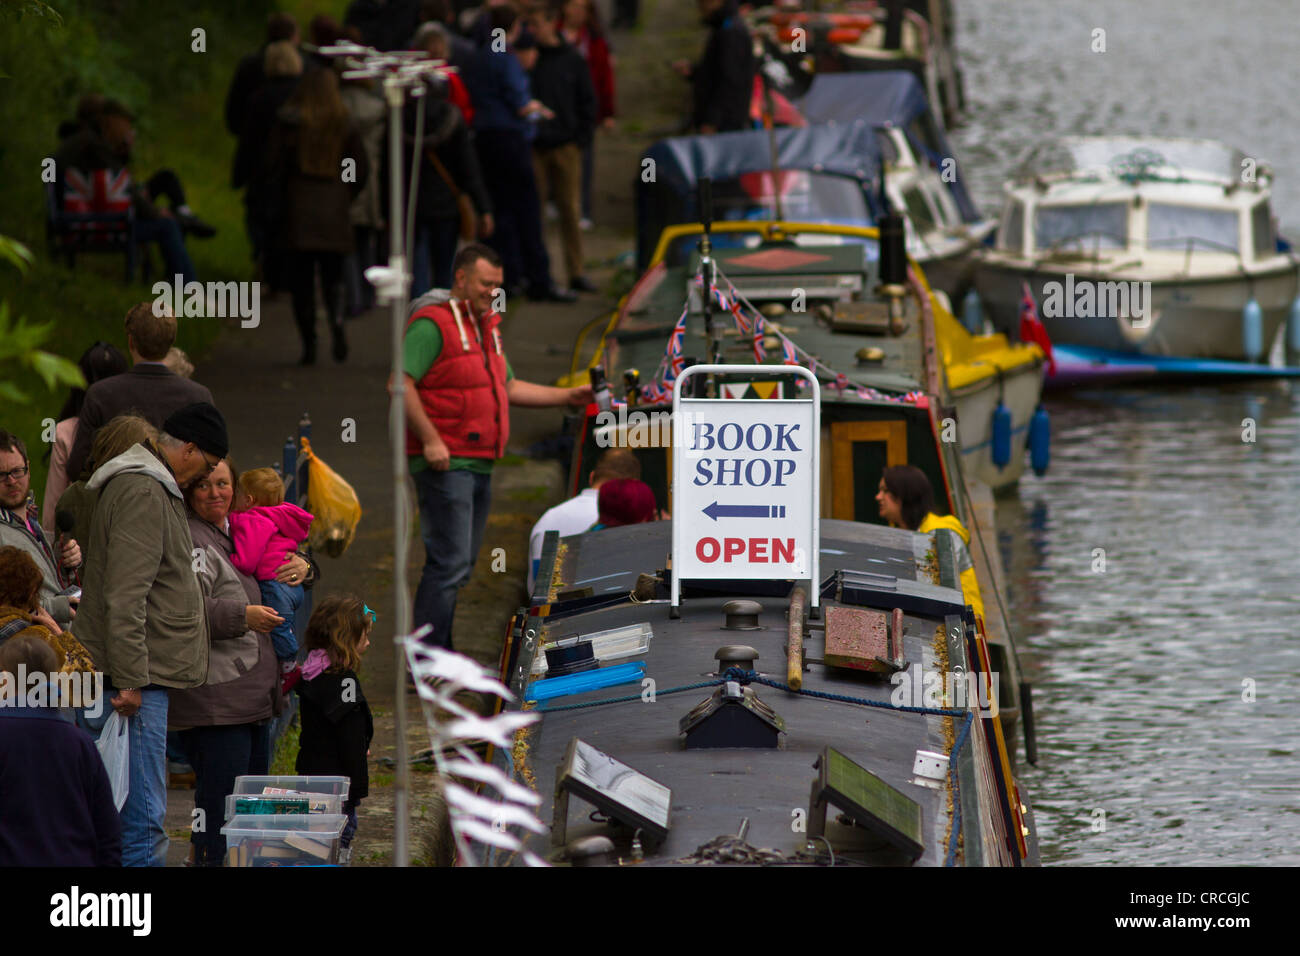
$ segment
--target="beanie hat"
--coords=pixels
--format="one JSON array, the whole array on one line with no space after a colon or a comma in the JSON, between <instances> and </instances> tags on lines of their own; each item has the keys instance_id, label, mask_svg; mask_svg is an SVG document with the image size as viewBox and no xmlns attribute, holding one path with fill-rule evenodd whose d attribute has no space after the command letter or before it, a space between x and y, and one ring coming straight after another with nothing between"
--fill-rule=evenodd
<instances>
[{"instance_id":1,"label":"beanie hat","mask_svg":"<svg viewBox=\"0 0 1300 956\"><path fill-rule=\"evenodd\" d=\"M225 459L229 451L226 423L220 412L211 403L199 402L182 407L167 418L163 424L163 430L169 435L182 441L193 443L206 453Z\"/></svg>"},{"instance_id":2,"label":"beanie hat","mask_svg":"<svg viewBox=\"0 0 1300 956\"><path fill-rule=\"evenodd\" d=\"M615 527L655 520L657 505L652 489L645 483L636 479L614 479L601 484L598 493L598 508L599 522L606 527Z\"/></svg>"}]
</instances>

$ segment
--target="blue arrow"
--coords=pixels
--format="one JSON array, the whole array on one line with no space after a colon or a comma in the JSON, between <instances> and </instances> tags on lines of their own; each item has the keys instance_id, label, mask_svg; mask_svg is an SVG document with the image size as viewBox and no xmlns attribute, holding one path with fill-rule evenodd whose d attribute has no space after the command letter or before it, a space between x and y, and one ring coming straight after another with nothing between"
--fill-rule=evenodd
<instances>
[{"instance_id":1,"label":"blue arrow","mask_svg":"<svg viewBox=\"0 0 1300 956\"><path fill-rule=\"evenodd\" d=\"M751 505L722 505L716 502L702 509L704 513L716 522L719 517L737 517L754 518L785 517L785 506Z\"/></svg>"}]
</instances>

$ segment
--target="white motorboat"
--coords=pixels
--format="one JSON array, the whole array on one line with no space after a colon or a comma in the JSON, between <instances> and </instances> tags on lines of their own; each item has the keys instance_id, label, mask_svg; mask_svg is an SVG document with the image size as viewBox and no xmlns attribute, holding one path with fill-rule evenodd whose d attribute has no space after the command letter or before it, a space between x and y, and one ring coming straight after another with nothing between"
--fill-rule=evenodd
<instances>
[{"instance_id":1,"label":"white motorboat","mask_svg":"<svg viewBox=\"0 0 1300 956\"><path fill-rule=\"evenodd\" d=\"M1215 141L1148 137L1065 137L1031 151L1006 193L994 247L980 252L974 281L986 315L998 330L1016 332L1025 287L1028 283L1052 342L1120 353L1259 361L1265 358L1280 327L1294 314L1293 346L1300 347L1300 283L1296 257L1277 235L1269 201L1272 172L1264 163Z\"/></svg>"}]
</instances>

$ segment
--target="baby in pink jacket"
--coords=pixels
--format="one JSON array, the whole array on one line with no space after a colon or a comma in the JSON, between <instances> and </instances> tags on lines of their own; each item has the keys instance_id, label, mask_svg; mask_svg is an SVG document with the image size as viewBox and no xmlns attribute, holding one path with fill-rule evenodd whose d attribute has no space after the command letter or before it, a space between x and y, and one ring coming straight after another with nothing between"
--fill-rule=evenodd
<instances>
[{"instance_id":1,"label":"baby in pink jacket","mask_svg":"<svg viewBox=\"0 0 1300 956\"><path fill-rule=\"evenodd\" d=\"M283 672L291 671L295 665L298 648L294 627L296 610L303 604L304 593L301 585L287 585L276 580L276 572L306 539L313 516L302 508L284 501L284 486L279 476L271 468L257 468L240 475L239 490L248 507L228 513L230 532L234 547L232 562L239 571L252 576L258 581L263 603L271 607L284 619L271 633L273 647Z\"/></svg>"}]
</instances>

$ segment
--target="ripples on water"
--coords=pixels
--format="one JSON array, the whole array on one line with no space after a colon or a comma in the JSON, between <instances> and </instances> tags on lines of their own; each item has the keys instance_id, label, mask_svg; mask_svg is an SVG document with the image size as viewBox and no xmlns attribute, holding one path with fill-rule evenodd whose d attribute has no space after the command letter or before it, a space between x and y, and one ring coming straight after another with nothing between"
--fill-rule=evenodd
<instances>
[{"instance_id":1,"label":"ripples on water","mask_svg":"<svg viewBox=\"0 0 1300 956\"><path fill-rule=\"evenodd\" d=\"M1041 768L1026 768L1047 864L1300 864L1300 711L1295 690L1300 673L1300 384L1260 384L1116 390L1052 398L1054 457L1047 478L1024 477L1018 494L999 504L999 542L1009 571L1011 611L1028 675L1034 682ZM1292 7L1277 0L1251 3L1249 16L1206 0L1133 4L1117 0L1068 6L1052 0L959 2L959 50L965 70L970 121L953 136L960 163L983 209L996 211L1002 182L1031 135L1142 133L1218 138L1275 166L1274 208L1285 226L1300 224L1300 125L1294 121L1294 86L1282 79L1293 57ZM1106 28L1107 53L1089 51L1095 27ZM1245 418L1258 422L1255 443L1241 440ZM1106 570L1093 571L1101 548ZM1256 700L1242 700L1250 681Z\"/></svg>"}]
</instances>

